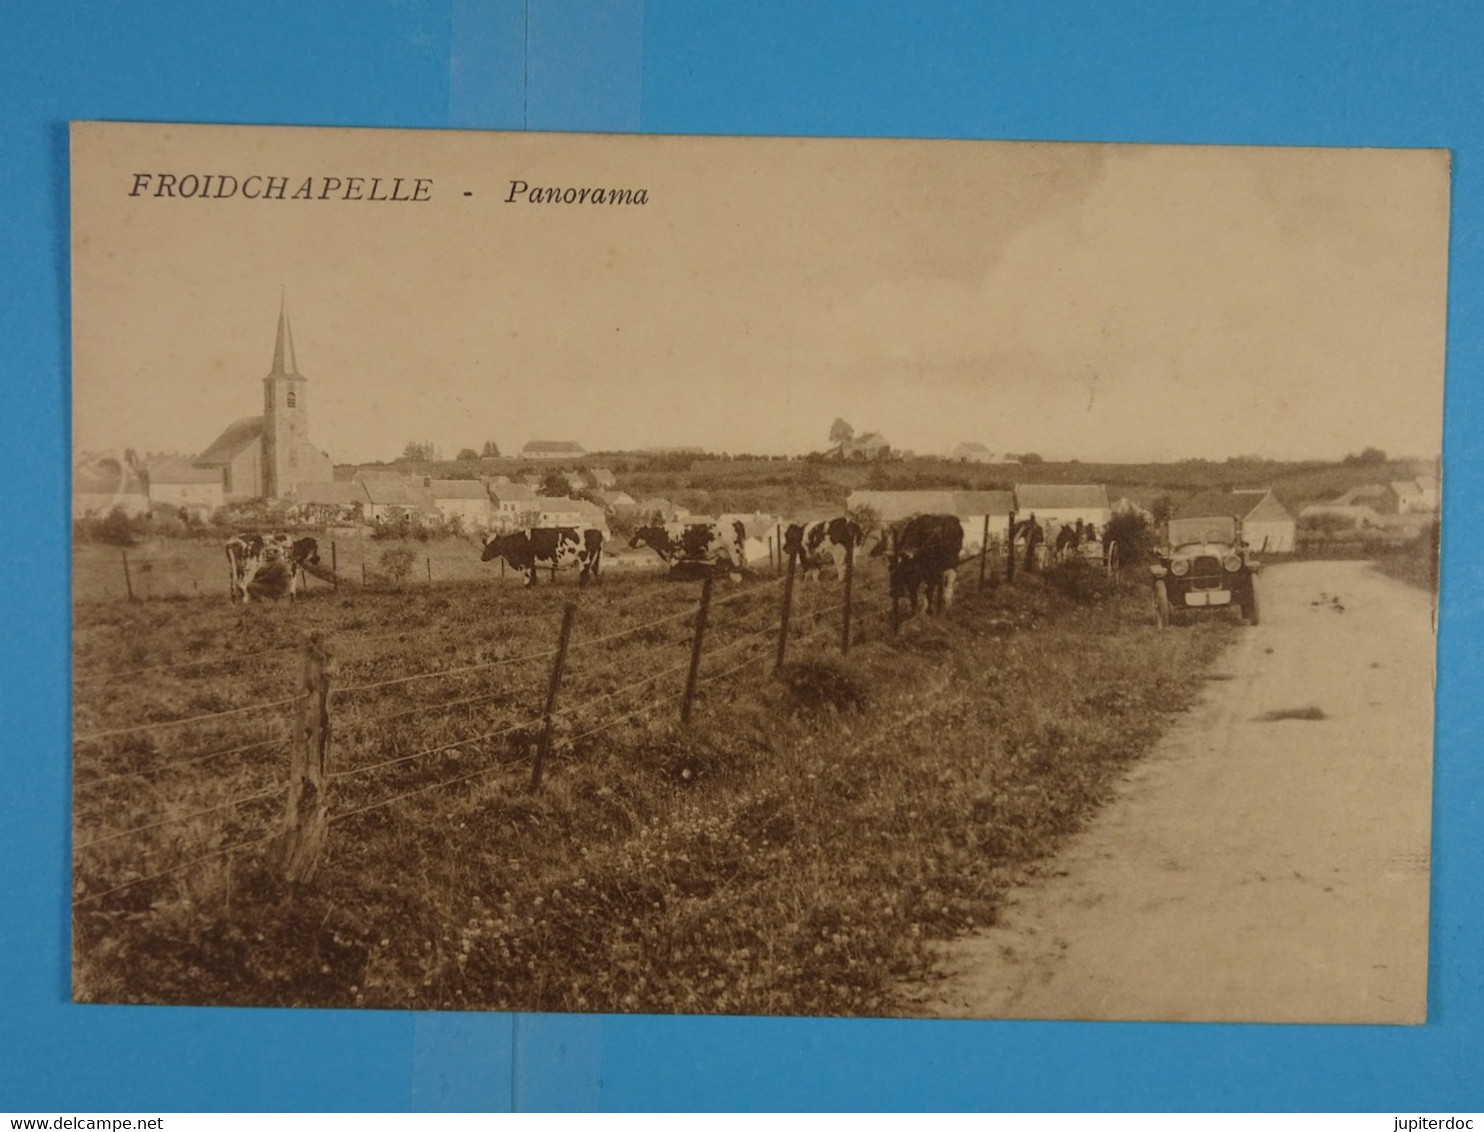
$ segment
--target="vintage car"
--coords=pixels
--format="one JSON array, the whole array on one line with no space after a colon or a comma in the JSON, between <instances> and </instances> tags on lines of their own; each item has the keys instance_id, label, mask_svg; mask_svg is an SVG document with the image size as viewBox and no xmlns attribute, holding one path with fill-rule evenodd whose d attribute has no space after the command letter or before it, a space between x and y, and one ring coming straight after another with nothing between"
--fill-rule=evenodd
<instances>
[{"instance_id":1,"label":"vintage car","mask_svg":"<svg viewBox=\"0 0 1484 1132\"><path fill-rule=\"evenodd\" d=\"M1224 516L1205 518L1171 518L1165 526L1162 544L1152 565L1155 622L1164 629L1177 613L1238 609L1250 624L1257 624L1259 615L1256 581L1259 563L1250 555L1237 519Z\"/></svg>"}]
</instances>

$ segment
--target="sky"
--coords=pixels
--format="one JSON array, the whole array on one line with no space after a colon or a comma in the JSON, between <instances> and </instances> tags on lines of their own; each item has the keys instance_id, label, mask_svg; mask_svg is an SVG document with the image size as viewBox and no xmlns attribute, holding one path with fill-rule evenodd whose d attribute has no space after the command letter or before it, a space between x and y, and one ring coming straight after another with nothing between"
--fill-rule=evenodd
<instances>
[{"instance_id":1,"label":"sky","mask_svg":"<svg viewBox=\"0 0 1484 1132\"><path fill-rule=\"evenodd\" d=\"M1449 167L1446 151L875 140L721 138L98 124L73 126L73 447L200 453L231 420L259 412L281 304L291 318L299 371L308 378L309 435L339 463L394 459L409 440L431 441L449 455L493 439L507 455L531 439L577 441L591 451L690 445L734 453L795 454L824 448L837 416L908 451L945 454L962 441L1057 459L1144 461L1237 456L1331 460L1373 445L1394 455L1435 456L1441 447ZM161 175L287 177L288 191L341 179L327 200L183 199L158 192ZM645 205L511 201L512 185L644 189ZM427 201L342 200L352 176L404 181L427 180Z\"/></svg>"}]
</instances>

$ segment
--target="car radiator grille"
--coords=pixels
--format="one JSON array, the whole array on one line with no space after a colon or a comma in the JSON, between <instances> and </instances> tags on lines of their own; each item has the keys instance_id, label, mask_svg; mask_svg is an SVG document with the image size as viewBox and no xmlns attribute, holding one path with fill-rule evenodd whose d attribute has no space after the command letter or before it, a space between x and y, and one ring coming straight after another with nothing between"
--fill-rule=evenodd
<instances>
[{"instance_id":1,"label":"car radiator grille","mask_svg":"<svg viewBox=\"0 0 1484 1132\"><path fill-rule=\"evenodd\" d=\"M1221 561L1217 557L1202 555L1192 560L1190 575L1190 583L1192 588L1201 590L1218 589L1222 587L1224 573Z\"/></svg>"}]
</instances>

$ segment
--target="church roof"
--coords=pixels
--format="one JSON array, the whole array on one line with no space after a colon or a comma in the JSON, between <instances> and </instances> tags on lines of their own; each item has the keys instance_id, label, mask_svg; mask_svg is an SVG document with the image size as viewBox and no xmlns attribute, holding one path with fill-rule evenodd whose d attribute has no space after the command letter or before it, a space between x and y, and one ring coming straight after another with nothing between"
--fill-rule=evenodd
<instances>
[{"instance_id":1,"label":"church roof","mask_svg":"<svg viewBox=\"0 0 1484 1132\"><path fill-rule=\"evenodd\" d=\"M281 303L273 363L273 368L269 376L281 375L303 377L297 370L293 346L291 327L284 307Z\"/></svg>"},{"instance_id":2,"label":"church roof","mask_svg":"<svg viewBox=\"0 0 1484 1132\"><path fill-rule=\"evenodd\" d=\"M216 440L192 462L197 466L222 466L228 464L250 444L260 442L263 431L263 420L261 416L252 416L238 419L230 424Z\"/></svg>"},{"instance_id":3,"label":"church roof","mask_svg":"<svg viewBox=\"0 0 1484 1132\"><path fill-rule=\"evenodd\" d=\"M152 484L169 484L178 485L215 483L220 481L220 473L214 468L202 467L177 457L168 457L161 459L148 461L146 465L147 480Z\"/></svg>"}]
</instances>

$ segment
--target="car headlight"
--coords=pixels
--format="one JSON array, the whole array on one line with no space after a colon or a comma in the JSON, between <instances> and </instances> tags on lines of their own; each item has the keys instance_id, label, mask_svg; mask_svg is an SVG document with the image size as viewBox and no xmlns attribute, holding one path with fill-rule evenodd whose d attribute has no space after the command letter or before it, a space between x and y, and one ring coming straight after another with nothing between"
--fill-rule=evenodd
<instances>
[{"instance_id":1,"label":"car headlight","mask_svg":"<svg viewBox=\"0 0 1484 1132\"><path fill-rule=\"evenodd\" d=\"M1170 565L1170 572L1177 577L1186 575L1190 569L1190 564L1188 560L1182 559L1174 559Z\"/></svg>"},{"instance_id":2,"label":"car headlight","mask_svg":"<svg viewBox=\"0 0 1484 1132\"><path fill-rule=\"evenodd\" d=\"M1234 573L1240 571L1242 564L1242 560L1239 555L1233 554L1227 556L1223 561L1223 565L1226 571Z\"/></svg>"}]
</instances>

